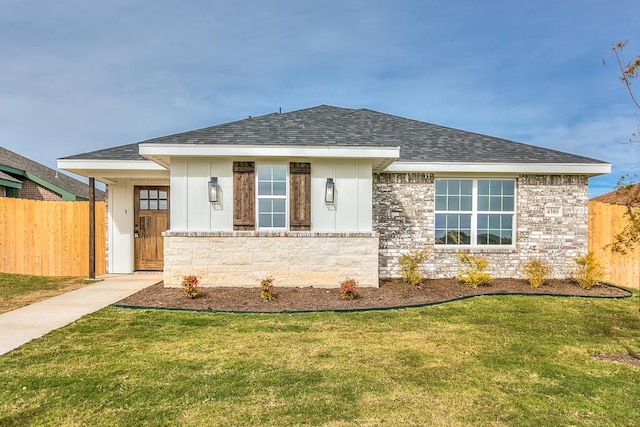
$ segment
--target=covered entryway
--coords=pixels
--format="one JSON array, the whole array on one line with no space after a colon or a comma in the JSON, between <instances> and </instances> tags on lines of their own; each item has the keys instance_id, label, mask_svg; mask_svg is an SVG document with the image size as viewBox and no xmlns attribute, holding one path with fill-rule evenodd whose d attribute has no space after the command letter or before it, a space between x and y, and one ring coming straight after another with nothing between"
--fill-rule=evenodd
<instances>
[{"instance_id":1,"label":"covered entryway","mask_svg":"<svg viewBox=\"0 0 640 427\"><path fill-rule=\"evenodd\" d=\"M135 197L134 228L134 248L135 270L162 270L164 262L162 233L169 228L169 186L134 186Z\"/></svg>"}]
</instances>

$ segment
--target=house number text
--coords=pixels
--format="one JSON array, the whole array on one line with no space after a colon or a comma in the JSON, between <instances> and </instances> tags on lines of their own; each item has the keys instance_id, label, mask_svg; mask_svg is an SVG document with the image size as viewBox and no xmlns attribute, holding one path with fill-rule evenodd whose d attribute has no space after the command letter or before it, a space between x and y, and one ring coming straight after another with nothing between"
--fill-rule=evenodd
<instances>
[{"instance_id":1,"label":"house number text","mask_svg":"<svg viewBox=\"0 0 640 427\"><path fill-rule=\"evenodd\" d=\"M562 215L562 208L558 206L546 206L545 209L545 216L548 217L561 217Z\"/></svg>"}]
</instances>

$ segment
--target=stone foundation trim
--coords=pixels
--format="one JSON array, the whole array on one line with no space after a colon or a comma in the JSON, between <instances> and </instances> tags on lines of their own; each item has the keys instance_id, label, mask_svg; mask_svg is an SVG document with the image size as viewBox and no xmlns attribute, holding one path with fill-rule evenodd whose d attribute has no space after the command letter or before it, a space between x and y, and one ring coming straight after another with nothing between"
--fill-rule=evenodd
<instances>
[{"instance_id":1,"label":"stone foundation trim","mask_svg":"<svg viewBox=\"0 0 640 427\"><path fill-rule=\"evenodd\" d=\"M179 287L185 275L196 275L200 280L202 286L211 287L218 286L257 287L261 278L274 277L274 287L308 287L337 288L346 277L356 279L361 287L378 287L378 250L379 240L376 233L329 233L295 232L270 233L262 232L190 232L166 231L164 235L164 286Z\"/></svg>"},{"instance_id":2,"label":"stone foundation trim","mask_svg":"<svg viewBox=\"0 0 640 427\"><path fill-rule=\"evenodd\" d=\"M280 232L266 231L244 231L222 232L200 231L196 232L186 231L173 231L169 230L162 233L162 237L252 237L267 238L271 237L306 238L331 238L335 237L344 238L373 238L377 237L377 232L298 232L284 231Z\"/></svg>"}]
</instances>

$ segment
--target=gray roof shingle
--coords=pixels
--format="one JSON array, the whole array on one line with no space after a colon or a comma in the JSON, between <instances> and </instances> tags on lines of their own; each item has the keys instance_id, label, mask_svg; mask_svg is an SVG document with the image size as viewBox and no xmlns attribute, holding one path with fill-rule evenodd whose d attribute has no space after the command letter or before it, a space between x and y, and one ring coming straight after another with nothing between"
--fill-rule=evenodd
<instances>
[{"instance_id":1,"label":"gray roof shingle","mask_svg":"<svg viewBox=\"0 0 640 427\"><path fill-rule=\"evenodd\" d=\"M72 194L78 197L86 200L88 197L88 185L63 173L61 173L53 169L13 152L3 147L0 147L0 165L4 165L17 170L27 172ZM104 192L96 188L95 192L97 200L104 200Z\"/></svg>"},{"instance_id":2,"label":"gray roof shingle","mask_svg":"<svg viewBox=\"0 0 640 427\"><path fill-rule=\"evenodd\" d=\"M321 105L287 113L273 113L209 127L141 141L146 144L160 143L165 144L222 144L255 145L326 146L400 147L400 162L505 163L607 163L595 159L489 136L391 115L367 109L351 109ZM137 143L71 156L65 159L144 160L137 152Z\"/></svg>"}]
</instances>

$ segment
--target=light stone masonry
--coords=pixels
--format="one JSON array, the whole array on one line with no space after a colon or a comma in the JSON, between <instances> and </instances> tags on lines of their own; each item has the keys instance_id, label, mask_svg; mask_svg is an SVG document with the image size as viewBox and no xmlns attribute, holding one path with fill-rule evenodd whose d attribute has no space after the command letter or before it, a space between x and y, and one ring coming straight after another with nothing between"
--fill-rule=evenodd
<instances>
[{"instance_id":1,"label":"light stone masonry","mask_svg":"<svg viewBox=\"0 0 640 427\"><path fill-rule=\"evenodd\" d=\"M190 275L198 276L203 286L223 286L256 287L261 279L272 276L276 287L338 287L341 281L348 277L356 279L361 287L378 287L378 236L374 233L321 233L299 232L277 233L251 232L182 232L166 231L164 235L164 286L179 287L183 276Z\"/></svg>"},{"instance_id":2,"label":"light stone masonry","mask_svg":"<svg viewBox=\"0 0 640 427\"><path fill-rule=\"evenodd\" d=\"M380 237L379 256L379 274L381 278L400 277L398 259L401 254L417 249L427 248L431 253L423 266L426 277L437 278L456 277L459 265L457 255L460 250L488 259L488 272L494 277L524 277L524 266L529 260L537 258L546 261L552 268L552 278L567 278L575 268L573 258L584 255L587 251L587 176L521 175L516 180L515 246L511 247L434 248L434 178L432 174L416 173L383 173L374 175L373 202L373 224ZM546 206L562 207L562 214L558 216L545 216Z\"/></svg>"}]
</instances>

